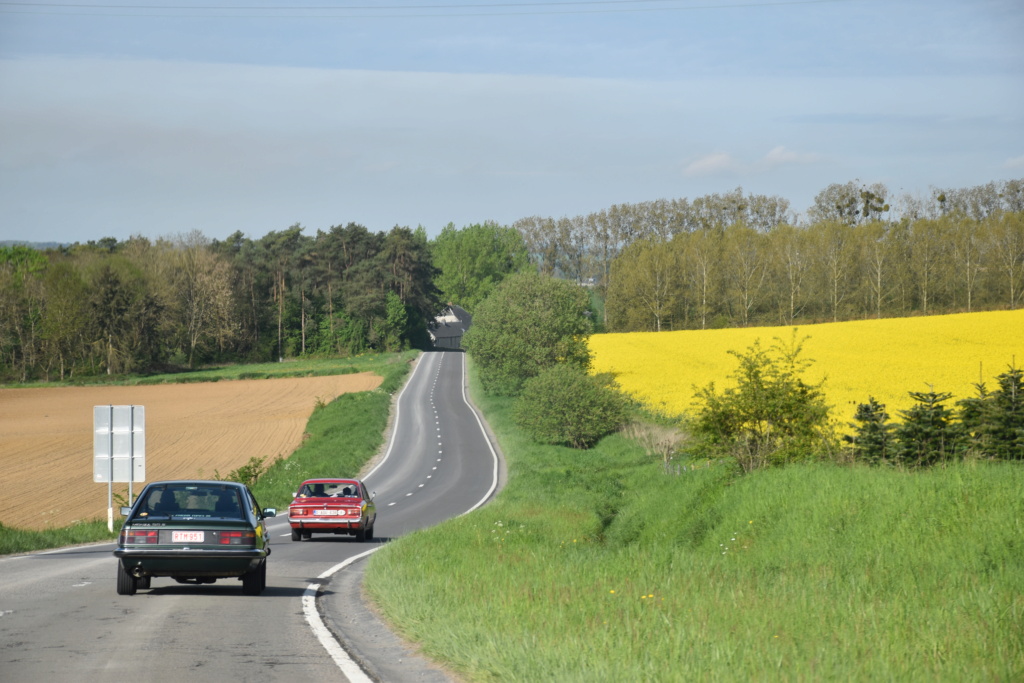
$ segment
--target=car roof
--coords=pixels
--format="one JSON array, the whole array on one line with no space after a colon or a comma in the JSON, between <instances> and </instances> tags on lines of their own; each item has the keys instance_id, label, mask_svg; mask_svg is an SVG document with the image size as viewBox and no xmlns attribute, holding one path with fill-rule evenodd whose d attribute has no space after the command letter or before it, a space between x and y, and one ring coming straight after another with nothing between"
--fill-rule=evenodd
<instances>
[{"instance_id":1,"label":"car roof","mask_svg":"<svg viewBox=\"0 0 1024 683\"><path fill-rule=\"evenodd\" d=\"M361 483L356 479L330 478L317 478L313 479L310 479L303 481L303 484L314 483L352 483L356 484Z\"/></svg>"},{"instance_id":2,"label":"car roof","mask_svg":"<svg viewBox=\"0 0 1024 683\"><path fill-rule=\"evenodd\" d=\"M199 486L217 486L239 488L246 488L245 484L239 482L216 480L164 480L160 481L149 482L146 486L150 487L168 485L175 485L179 486L184 485L188 486L192 485Z\"/></svg>"}]
</instances>

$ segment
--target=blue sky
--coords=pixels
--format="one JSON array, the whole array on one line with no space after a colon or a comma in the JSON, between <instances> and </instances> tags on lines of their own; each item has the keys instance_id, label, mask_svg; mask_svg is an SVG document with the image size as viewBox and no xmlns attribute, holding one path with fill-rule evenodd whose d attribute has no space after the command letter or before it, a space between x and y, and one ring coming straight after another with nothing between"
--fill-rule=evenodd
<instances>
[{"instance_id":1,"label":"blue sky","mask_svg":"<svg viewBox=\"0 0 1024 683\"><path fill-rule=\"evenodd\" d=\"M52 2L0 2L0 240L80 242L108 237L170 237L196 230L219 240L239 230L254 239L300 222L308 233L358 221L373 231L421 224L432 237L450 221L458 227L491 219L507 225L525 216L576 216L620 204L732 191L780 195L800 214L829 183L883 182L892 192L928 196L932 187L965 187L1024 176L1024 4L1017 0L910 0L526 2L280 0L111 0Z\"/></svg>"}]
</instances>

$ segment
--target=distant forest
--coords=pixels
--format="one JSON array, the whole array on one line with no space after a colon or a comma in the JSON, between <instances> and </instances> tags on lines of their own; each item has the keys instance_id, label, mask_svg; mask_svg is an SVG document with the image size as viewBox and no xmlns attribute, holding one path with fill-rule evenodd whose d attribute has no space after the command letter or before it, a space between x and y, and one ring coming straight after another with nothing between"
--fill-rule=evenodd
<instances>
[{"instance_id":1,"label":"distant forest","mask_svg":"<svg viewBox=\"0 0 1024 683\"><path fill-rule=\"evenodd\" d=\"M0 382L55 380L130 373L142 374L223 362L259 362L306 356L346 355L429 346L429 325L447 301L471 312L506 275L528 267L588 287L593 293L596 331L658 330L819 321L1019 307L1024 297L1024 179L966 188L934 190L929 198L892 197L884 185L832 184L820 192L804 216L796 216L782 197L731 193L618 205L587 216L521 219L509 227L490 222L457 228L449 224L431 241L423 228L399 227L377 234L358 224L337 225L308 236L300 224L253 239L237 232L221 242L196 232L154 240L138 236L122 241L107 237L81 245L0 245Z\"/></svg>"}]
</instances>

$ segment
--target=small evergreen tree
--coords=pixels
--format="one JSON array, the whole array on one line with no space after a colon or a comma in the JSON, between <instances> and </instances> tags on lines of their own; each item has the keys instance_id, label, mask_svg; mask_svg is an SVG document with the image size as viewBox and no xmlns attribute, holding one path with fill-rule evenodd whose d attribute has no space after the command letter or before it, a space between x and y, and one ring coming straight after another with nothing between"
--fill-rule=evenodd
<instances>
[{"instance_id":1,"label":"small evergreen tree","mask_svg":"<svg viewBox=\"0 0 1024 683\"><path fill-rule=\"evenodd\" d=\"M917 404L908 410L900 412L904 421L895 429L897 444L897 459L905 464L913 466L927 466L959 455L961 443L961 430L955 420L955 416L943 403L953 396L949 393L938 393L933 390L928 392L908 392Z\"/></svg>"},{"instance_id":2,"label":"small evergreen tree","mask_svg":"<svg viewBox=\"0 0 1024 683\"><path fill-rule=\"evenodd\" d=\"M997 377L998 389L992 392L990 417L992 424L991 434L993 444L992 453L995 458L1010 460L1024 460L1024 370L1012 367L1007 371Z\"/></svg>"},{"instance_id":3,"label":"small evergreen tree","mask_svg":"<svg viewBox=\"0 0 1024 683\"><path fill-rule=\"evenodd\" d=\"M994 404L992 395L988 391L984 381L974 384L978 396L961 400L956 403L959 409L958 414L964 446L967 453L982 457L993 457L994 451L995 439L993 417L993 410Z\"/></svg>"},{"instance_id":4,"label":"small evergreen tree","mask_svg":"<svg viewBox=\"0 0 1024 683\"><path fill-rule=\"evenodd\" d=\"M889 421L889 416L885 409L885 405L880 403L873 397L869 397L869 403L858 405L854 418L856 422L850 424L855 430L855 435L846 439L852 443L858 458L871 464L876 465L890 458L893 448L893 426Z\"/></svg>"}]
</instances>

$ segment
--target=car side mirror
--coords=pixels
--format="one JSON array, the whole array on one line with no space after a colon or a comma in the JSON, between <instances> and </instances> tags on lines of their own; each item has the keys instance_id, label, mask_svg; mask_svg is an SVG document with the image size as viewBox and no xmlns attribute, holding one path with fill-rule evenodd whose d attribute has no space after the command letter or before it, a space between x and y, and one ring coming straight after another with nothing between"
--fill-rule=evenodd
<instances>
[{"instance_id":1,"label":"car side mirror","mask_svg":"<svg viewBox=\"0 0 1024 683\"><path fill-rule=\"evenodd\" d=\"M376 493L374 490L370 495L370 500L372 500L375 498L376 494Z\"/></svg>"},{"instance_id":2,"label":"car side mirror","mask_svg":"<svg viewBox=\"0 0 1024 683\"><path fill-rule=\"evenodd\" d=\"M298 496L297 492L294 492L291 494L292 498L294 498Z\"/></svg>"},{"instance_id":3,"label":"car side mirror","mask_svg":"<svg viewBox=\"0 0 1024 683\"><path fill-rule=\"evenodd\" d=\"M123 516L127 516L129 515L131 511L131 507L129 506L123 506L121 507L120 508L120 514Z\"/></svg>"},{"instance_id":4,"label":"car side mirror","mask_svg":"<svg viewBox=\"0 0 1024 683\"><path fill-rule=\"evenodd\" d=\"M276 517L277 513L276 508L267 508L263 510L263 516L266 518L272 517Z\"/></svg>"}]
</instances>

